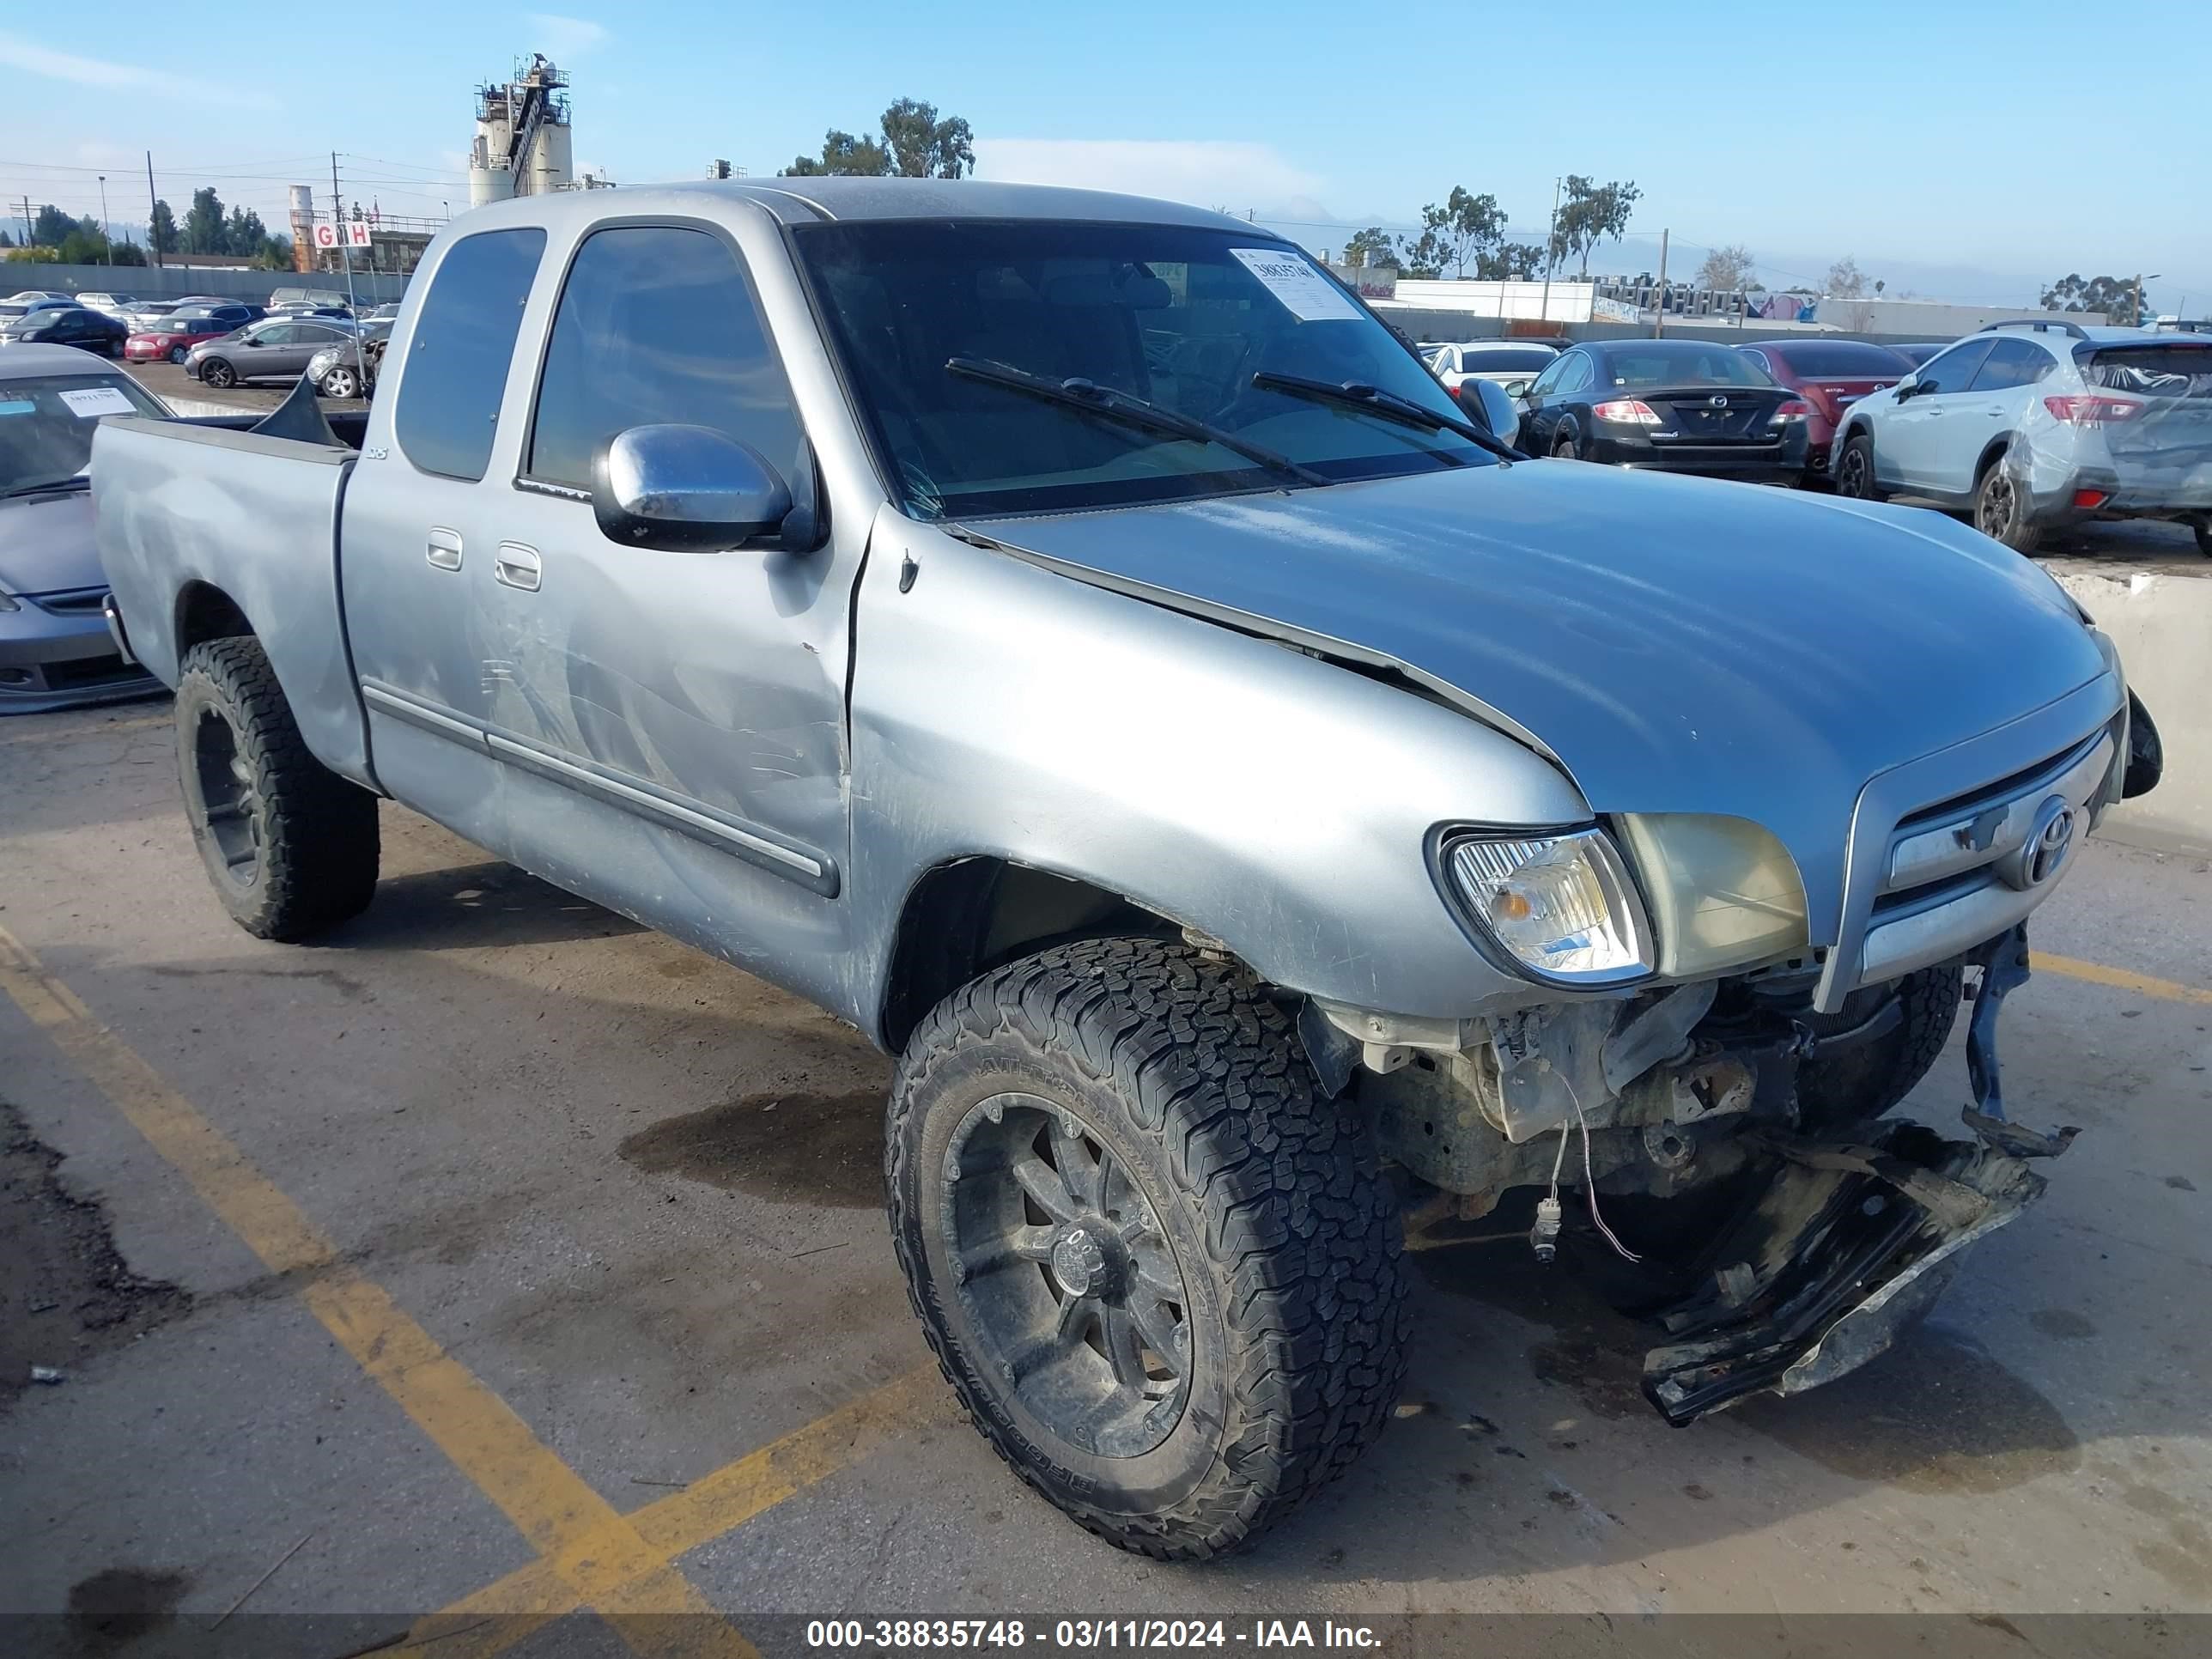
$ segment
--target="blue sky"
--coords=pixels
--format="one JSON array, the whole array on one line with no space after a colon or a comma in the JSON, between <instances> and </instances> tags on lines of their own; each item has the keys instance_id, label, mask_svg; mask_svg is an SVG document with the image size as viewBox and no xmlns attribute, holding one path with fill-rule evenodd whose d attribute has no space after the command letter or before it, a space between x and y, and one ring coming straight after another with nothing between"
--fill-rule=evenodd
<instances>
[{"instance_id":1,"label":"blue sky","mask_svg":"<svg viewBox=\"0 0 2212 1659\"><path fill-rule=\"evenodd\" d=\"M202 183L281 223L286 182L313 182L326 198L332 149L349 185L392 214L437 214L460 198L475 83L504 75L516 55L543 50L573 73L576 161L630 184L698 175L713 156L768 173L835 126L865 131L889 100L910 94L970 119L984 175L1116 187L1251 211L1317 249L1371 222L1401 227L1457 184L1494 194L1531 238L1541 232L1556 173L1635 179L1644 190L1628 245L1596 263L1632 270L1651 265L1661 227L1672 230L1677 271L1717 242L1747 244L1770 282L1816 281L1844 254L1898 294L2020 304L2064 272L2163 273L2148 289L2158 310L2212 313L2212 183L2201 74L2159 67L2160 42L2194 62L2203 3L2133 5L2124 35L2081 5L1856 0L1845 9L1807 3L1705 8L1693 27L1682 8L1591 0L1565 5L1121 0L1097 9L978 0L957 9L852 0L819 9L738 8L702 0L558 0L566 14L394 0L357 9L237 0L216 7L78 0L65 7L0 5L0 193L96 213L101 168L113 219L143 223L146 149L177 211Z\"/></svg>"}]
</instances>

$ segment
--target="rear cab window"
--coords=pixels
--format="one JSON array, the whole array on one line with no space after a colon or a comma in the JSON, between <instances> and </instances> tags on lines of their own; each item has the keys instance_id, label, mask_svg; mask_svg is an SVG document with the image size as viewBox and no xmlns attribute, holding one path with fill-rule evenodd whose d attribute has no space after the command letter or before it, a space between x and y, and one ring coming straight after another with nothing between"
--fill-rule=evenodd
<instances>
[{"instance_id":1,"label":"rear cab window","mask_svg":"<svg viewBox=\"0 0 2212 1659\"><path fill-rule=\"evenodd\" d=\"M635 426L666 423L707 426L749 446L793 484L808 475L801 428L781 364L737 252L716 233L684 226L626 225L596 230L581 243L567 274L550 331L523 466L522 481L568 494L589 495L594 455L611 438Z\"/></svg>"},{"instance_id":2,"label":"rear cab window","mask_svg":"<svg viewBox=\"0 0 2212 1659\"><path fill-rule=\"evenodd\" d=\"M546 233L537 227L479 232L459 240L443 255L417 315L394 407L394 438L409 462L421 471L470 483L482 480L489 465L499 411L526 301L544 252Z\"/></svg>"}]
</instances>

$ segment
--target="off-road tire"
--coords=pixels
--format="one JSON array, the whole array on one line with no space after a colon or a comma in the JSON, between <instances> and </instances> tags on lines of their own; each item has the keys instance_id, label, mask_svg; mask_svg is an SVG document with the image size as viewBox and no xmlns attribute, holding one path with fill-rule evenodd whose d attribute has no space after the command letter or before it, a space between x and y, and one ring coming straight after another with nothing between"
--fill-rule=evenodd
<instances>
[{"instance_id":1,"label":"off-road tire","mask_svg":"<svg viewBox=\"0 0 2212 1659\"><path fill-rule=\"evenodd\" d=\"M1833 477L1836 493L1841 497L1880 502L1887 498L1886 493L1879 487L1875 471L1873 446L1871 435L1863 431L1855 431L1845 442L1842 453L1837 456Z\"/></svg>"},{"instance_id":2,"label":"off-road tire","mask_svg":"<svg viewBox=\"0 0 2212 1659\"><path fill-rule=\"evenodd\" d=\"M1397 1212L1360 1119L1346 1102L1324 1099L1288 1018L1243 970L1154 939L1093 939L1060 945L1005 966L954 993L925 1019L904 1047L887 1110L886 1183L894 1244L930 1346L978 1430L1025 1482L1092 1533L1121 1547L1162 1559L1207 1558L1238 1547L1344 1471L1382 1430L1402 1382L1410 1316ZM991 1352L951 1263L948 1157L961 1124L1010 1091L1040 1097L1079 1119L1085 1133L1126 1168L1170 1244L1185 1285L1188 1396L1161 1442L1136 1457L1100 1457L1046 1429L1016 1395L1013 1368Z\"/></svg>"},{"instance_id":3,"label":"off-road tire","mask_svg":"<svg viewBox=\"0 0 2212 1659\"><path fill-rule=\"evenodd\" d=\"M1878 1117L1895 1108L1925 1075L1944 1048L1954 1025L1961 1000L1962 969L1953 965L1921 970L1888 985L1853 993L1835 1014L1801 1016L1817 1037L1849 1031L1879 1016L1893 998L1901 1018L1892 1029L1864 1043L1842 1046L1826 1057L1818 1050L1800 1066L1796 1085L1802 1124L1810 1130Z\"/></svg>"},{"instance_id":4,"label":"off-road tire","mask_svg":"<svg viewBox=\"0 0 2212 1659\"><path fill-rule=\"evenodd\" d=\"M238 925L257 937L292 943L310 938L363 911L374 896L380 859L377 800L371 793L330 771L310 754L260 643L252 637L229 637L195 646L184 659L175 702L181 784L196 845L219 896ZM209 788L200 774L204 743L221 743L225 734L202 727L220 721L235 757L234 775L245 792L240 812L252 830L251 860L242 871L228 860L209 815Z\"/></svg>"},{"instance_id":5,"label":"off-road tire","mask_svg":"<svg viewBox=\"0 0 2212 1659\"><path fill-rule=\"evenodd\" d=\"M1977 530L2022 555L2033 553L2042 540L2041 530L2031 519L2028 503L2021 498L2018 483L2008 470L2004 459L2000 457L1991 462L1977 482L1972 520Z\"/></svg>"}]
</instances>

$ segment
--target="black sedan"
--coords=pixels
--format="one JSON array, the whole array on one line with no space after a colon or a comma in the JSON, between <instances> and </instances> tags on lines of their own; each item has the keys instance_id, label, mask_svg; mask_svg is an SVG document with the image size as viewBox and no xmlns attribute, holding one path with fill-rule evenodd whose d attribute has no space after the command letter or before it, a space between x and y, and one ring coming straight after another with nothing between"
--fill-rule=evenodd
<instances>
[{"instance_id":1,"label":"black sedan","mask_svg":"<svg viewBox=\"0 0 2212 1659\"><path fill-rule=\"evenodd\" d=\"M1808 406L1740 352L1717 343L1664 339L1584 342L1561 354L1524 392L1517 447L1533 454L1760 482L1794 483L1804 471Z\"/></svg>"},{"instance_id":2,"label":"black sedan","mask_svg":"<svg viewBox=\"0 0 2212 1659\"><path fill-rule=\"evenodd\" d=\"M38 309L0 325L0 341L76 346L110 358L120 356L129 329L118 319L86 307Z\"/></svg>"}]
</instances>

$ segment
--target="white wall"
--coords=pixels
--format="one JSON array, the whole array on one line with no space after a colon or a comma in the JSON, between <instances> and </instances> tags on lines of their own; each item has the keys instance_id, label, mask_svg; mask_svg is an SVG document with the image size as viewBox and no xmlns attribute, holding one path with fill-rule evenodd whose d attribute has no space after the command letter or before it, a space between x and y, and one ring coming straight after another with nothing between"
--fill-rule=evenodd
<instances>
[{"instance_id":1,"label":"white wall","mask_svg":"<svg viewBox=\"0 0 2212 1659\"><path fill-rule=\"evenodd\" d=\"M1401 278L1395 287L1395 303L1411 308L1453 311L1485 317L1571 323L1589 321L1595 289L1593 283L1553 281L1548 287L1541 281L1495 282Z\"/></svg>"},{"instance_id":2,"label":"white wall","mask_svg":"<svg viewBox=\"0 0 2212 1659\"><path fill-rule=\"evenodd\" d=\"M2149 710L2161 736L2165 765L2162 781L2150 793L2114 807L2111 822L2138 826L2160 836L2212 848L2212 578L2140 571L2114 575L2057 571L2058 581L2116 642L2130 684Z\"/></svg>"}]
</instances>

